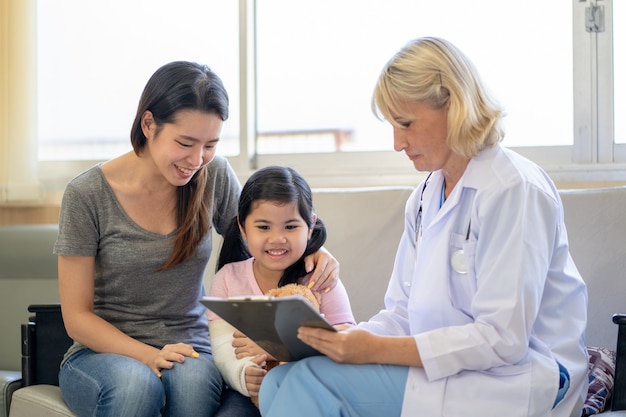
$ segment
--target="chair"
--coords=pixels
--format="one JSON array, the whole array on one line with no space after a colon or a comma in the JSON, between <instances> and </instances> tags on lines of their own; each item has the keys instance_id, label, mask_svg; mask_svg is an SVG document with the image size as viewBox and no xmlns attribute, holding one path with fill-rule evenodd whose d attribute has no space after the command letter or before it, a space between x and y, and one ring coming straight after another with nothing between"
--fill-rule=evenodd
<instances>
[{"instance_id":1,"label":"chair","mask_svg":"<svg viewBox=\"0 0 626 417\"><path fill-rule=\"evenodd\" d=\"M20 325L28 319L26 315L29 304L48 304L59 303L57 276L57 256L53 254L53 246L58 234L58 226L54 224L14 224L12 225L0 225L0 392L0 417L7 417L13 393L22 386L21 377L21 360Z\"/></svg>"},{"instance_id":2,"label":"chair","mask_svg":"<svg viewBox=\"0 0 626 417\"><path fill-rule=\"evenodd\" d=\"M28 307L28 311L35 314L29 318L28 323L21 326L22 336L22 387L13 393L9 417L31 417L35 416L58 417L76 417L63 401L58 384L58 372L64 354L72 343L65 329L61 314L60 304L49 304L47 305L32 305Z\"/></svg>"}]
</instances>

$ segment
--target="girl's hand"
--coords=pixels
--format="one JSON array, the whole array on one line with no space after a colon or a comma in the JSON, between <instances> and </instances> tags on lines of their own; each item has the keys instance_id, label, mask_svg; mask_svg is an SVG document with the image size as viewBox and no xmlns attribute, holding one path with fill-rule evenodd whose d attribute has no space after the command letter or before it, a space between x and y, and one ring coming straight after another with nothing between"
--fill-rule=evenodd
<instances>
[{"instance_id":1,"label":"girl's hand","mask_svg":"<svg viewBox=\"0 0 626 417\"><path fill-rule=\"evenodd\" d=\"M315 291L323 291L327 292L335 286L339 277L339 262L323 247L316 252L310 255L305 258L305 267L307 272L314 271L309 282L309 288Z\"/></svg>"},{"instance_id":2,"label":"girl's hand","mask_svg":"<svg viewBox=\"0 0 626 417\"><path fill-rule=\"evenodd\" d=\"M261 384L263 379L267 372L266 370L262 368L262 364L267 360L266 355L260 355L251 360L254 365L248 366L245 369L245 378L246 388L251 398L252 397L258 397Z\"/></svg>"},{"instance_id":3,"label":"girl's hand","mask_svg":"<svg viewBox=\"0 0 626 417\"><path fill-rule=\"evenodd\" d=\"M237 330L233 334L233 340L232 345L235 350L236 358L241 359L247 357L251 357L263 355L266 356L267 359L274 360L274 358L261 348L257 344L247 337L241 332Z\"/></svg>"},{"instance_id":4,"label":"girl's hand","mask_svg":"<svg viewBox=\"0 0 626 417\"><path fill-rule=\"evenodd\" d=\"M173 368L175 363L183 363L186 357L198 358L199 354L195 351L191 345L180 343L175 344L170 344L166 345L160 350L155 350L155 353L146 363L155 373L160 379L161 375L161 370Z\"/></svg>"}]
</instances>

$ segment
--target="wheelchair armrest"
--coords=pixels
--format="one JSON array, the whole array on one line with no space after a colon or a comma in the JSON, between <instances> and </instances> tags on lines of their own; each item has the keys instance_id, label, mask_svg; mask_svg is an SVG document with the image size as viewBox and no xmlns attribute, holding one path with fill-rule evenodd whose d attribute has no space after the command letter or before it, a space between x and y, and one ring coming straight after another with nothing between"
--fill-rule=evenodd
<instances>
[{"instance_id":1,"label":"wheelchair armrest","mask_svg":"<svg viewBox=\"0 0 626 417\"><path fill-rule=\"evenodd\" d=\"M612 397L612 404L611 408L613 411L620 410L626 410L626 314L614 314L612 318L613 322L618 325L618 334L616 350L616 357L615 376Z\"/></svg>"},{"instance_id":2,"label":"wheelchair armrest","mask_svg":"<svg viewBox=\"0 0 626 417\"><path fill-rule=\"evenodd\" d=\"M28 324L22 324L22 366L23 386L38 384L45 384L58 385L58 373L61 362L66 351L72 343L65 329L62 317L60 304L30 305L28 311L35 314L29 320Z\"/></svg>"}]
</instances>

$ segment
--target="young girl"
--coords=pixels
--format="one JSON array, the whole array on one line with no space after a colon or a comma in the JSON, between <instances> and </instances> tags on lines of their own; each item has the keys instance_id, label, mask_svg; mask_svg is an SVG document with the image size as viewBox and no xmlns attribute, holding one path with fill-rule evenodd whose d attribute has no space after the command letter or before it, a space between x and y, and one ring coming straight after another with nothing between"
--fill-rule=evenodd
<instances>
[{"instance_id":1,"label":"young girl","mask_svg":"<svg viewBox=\"0 0 626 417\"><path fill-rule=\"evenodd\" d=\"M262 295L271 289L294 283L308 285L310 276L305 270L303 261L306 256L317 251L325 243L326 231L324 224L313 212L311 190L301 175L291 168L273 166L261 169L254 173L243 187L239 201L239 216L233 219L224 239L218 262L218 271L212 282L210 295L224 297L240 295ZM261 366L265 360L272 358L252 342L246 340L245 346L237 349L233 347L235 329L224 321L209 312L210 322L209 326L215 362L231 391L230 396L241 397L239 414L259 415L252 402L239 395L256 397L263 377L266 372ZM332 325L355 324L345 288L339 280L336 286L328 291L320 293L320 310Z\"/></svg>"}]
</instances>

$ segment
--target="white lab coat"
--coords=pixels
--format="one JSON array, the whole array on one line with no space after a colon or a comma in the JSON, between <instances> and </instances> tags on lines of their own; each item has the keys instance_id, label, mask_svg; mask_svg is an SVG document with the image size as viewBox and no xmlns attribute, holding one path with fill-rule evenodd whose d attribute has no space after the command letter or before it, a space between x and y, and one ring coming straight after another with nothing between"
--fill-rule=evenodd
<instances>
[{"instance_id":1,"label":"white lab coat","mask_svg":"<svg viewBox=\"0 0 626 417\"><path fill-rule=\"evenodd\" d=\"M480 153L471 160L464 174L444 204L439 208L443 177L440 171L433 172L423 193L422 232L416 229L423 184L413 193L406 205L405 228L398 250L392 275L385 298L385 309L361 326L380 334L414 336L425 368L410 368L405 391L402 415L508 417L580 416L587 385L587 356L584 344L587 300L586 287L570 257L561 201L553 183L539 167L509 150L497 146ZM565 398L552 410L557 393L559 377L557 361L569 371L571 384ZM469 273L459 275L451 266L450 257L460 247L464 250ZM475 190L469 213L460 211L464 187ZM467 228L471 217L470 234L466 240Z\"/></svg>"}]
</instances>

